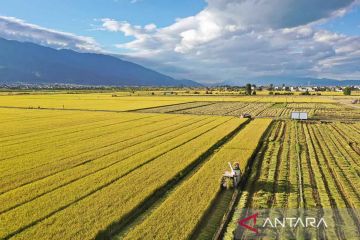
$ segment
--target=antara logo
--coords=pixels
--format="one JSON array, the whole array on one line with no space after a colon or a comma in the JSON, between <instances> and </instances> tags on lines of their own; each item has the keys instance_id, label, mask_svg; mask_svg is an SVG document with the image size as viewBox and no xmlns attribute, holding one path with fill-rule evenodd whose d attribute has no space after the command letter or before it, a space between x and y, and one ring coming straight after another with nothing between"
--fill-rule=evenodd
<instances>
[{"instance_id":1,"label":"antara logo","mask_svg":"<svg viewBox=\"0 0 360 240\"><path fill-rule=\"evenodd\" d=\"M307 228L309 227L318 228L322 226L326 228L328 227L328 226L324 218L317 219L312 217L300 218L274 218L272 219L268 217L261 226L263 228L276 228L280 227L285 228L289 228L287 227L293 228L300 227ZM241 226L255 233L259 233L259 230L255 227L259 213L254 214L241 220L237 223ZM250 221L252 221L252 225L250 225L246 223Z\"/></svg>"},{"instance_id":2,"label":"antara logo","mask_svg":"<svg viewBox=\"0 0 360 240\"><path fill-rule=\"evenodd\" d=\"M251 220L253 220L253 226L255 226L256 225L258 213L256 213L248 217L243 219L238 222L240 226L242 226L256 233L258 233L258 229L257 229L246 224L245 223Z\"/></svg>"}]
</instances>

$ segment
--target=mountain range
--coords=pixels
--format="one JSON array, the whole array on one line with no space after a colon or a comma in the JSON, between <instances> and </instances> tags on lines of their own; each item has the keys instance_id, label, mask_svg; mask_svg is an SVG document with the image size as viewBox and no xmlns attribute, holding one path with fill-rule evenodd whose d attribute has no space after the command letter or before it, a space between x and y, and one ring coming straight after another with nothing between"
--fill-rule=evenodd
<instances>
[{"instance_id":1,"label":"mountain range","mask_svg":"<svg viewBox=\"0 0 360 240\"><path fill-rule=\"evenodd\" d=\"M0 83L5 84L70 84L83 85L106 86L188 86L194 87L207 85L208 86L230 85L237 86L242 86L248 83L259 85L268 85L272 84L279 86L284 84L288 86L339 86L360 85L360 80L346 80L322 79L306 77L302 78L298 77L285 76L269 76L231 81L227 81L213 84L203 84L190 80L178 80L168 76L129 61L125 61L118 57L103 54L91 53L82 53L71 50L64 49L60 50L42 46L32 43L9 40L0 38Z\"/></svg>"},{"instance_id":2,"label":"mountain range","mask_svg":"<svg viewBox=\"0 0 360 240\"><path fill-rule=\"evenodd\" d=\"M113 86L202 86L198 83L190 80L177 80L173 78L131 62L125 61L115 57L103 54L89 53L81 53L70 50L58 50L31 43L8 40L0 38L0 83L11 84L18 84L22 83L31 84L67 84L90 85Z\"/></svg>"}]
</instances>

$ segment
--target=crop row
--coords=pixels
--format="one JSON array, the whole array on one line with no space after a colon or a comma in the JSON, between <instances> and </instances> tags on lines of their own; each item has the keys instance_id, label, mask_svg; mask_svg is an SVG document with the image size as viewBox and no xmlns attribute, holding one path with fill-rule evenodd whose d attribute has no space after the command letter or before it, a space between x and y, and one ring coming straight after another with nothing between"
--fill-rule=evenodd
<instances>
[{"instance_id":1,"label":"crop row","mask_svg":"<svg viewBox=\"0 0 360 240\"><path fill-rule=\"evenodd\" d=\"M327 119L340 119L338 120L345 119L360 119L360 112L359 110L349 109L342 109L338 110L330 109L318 109L320 110L315 110L315 114L314 114L316 118Z\"/></svg>"},{"instance_id":2,"label":"crop row","mask_svg":"<svg viewBox=\"0 0 360 240\"><path fill-rule=\"evenodd\" d=\"M310 126L306 126L308 131L311 138L311 143L316 153L316 157L315 159L317 164L314 166L319 168L321 175L323 181L325 186L326 192L320 194L321 204L323 204L322 199L325 198L326 193L330 201L331 208L336 209L351 209L350 203L353 200L347 197L342 188L342 184L341 180L337 177L338 173L341 173L342 169L334 169L332 165L333 161L332 155L335 153L336 149L331 149L330 153L326 142L322 142L321 138L320 133L316 131L316 126ZM343 212L338 213L334 210L333 218L334 222L339 225L346 221L348 226L357 221L356 218L353 218ZM352 239L350 236L355 232L349 232L339 229L336 234L340 238Z\"/></svg>"},{"instance_id":3,"label":"crop row","mask_svg":"<svg viewBox=\"0 0 360 240\"><path fill-rule=\"evenodd\" d=\"M145 221L138 225L127 234L123 239L188 239L199 224L206 211L212 204L215 198L220 191L219 184L219 178L223 172L227 169L227 162L239 162L242 170L246 168L248 161L253 154L259 143L261 137L271 122L271 120L263 119L259 119L251 122L242 130L228 143L223 147L196 172L191 178L187 180L172 193Z\"/></svg>"},{"instance_id":4,"label":"crop row","mask_svg":"<svg viewBox=\"0 0 360 240\"><path fill-rule=\"evenodd\" d=\"M175 113L192 114L215 115L220 115L239 116L242 114L246 113L250 114L254 116L259 116L265 110L273 105L272 103L267 103L245 102L213 102L213 104L201 107L190 109L175 111Z\"/></svg>"},{"instance_id":5,"label":"crop row","mask_svg":"<svg viewBox=\"0 0 360 240\"><path fill-rule=\"evenodd\" d=\"M211 115L225 115L229 113L245 107L250 103L238 102L216 102L216 103L209 105L201 107L194 108L177 111L174 113L190 114Z\"/></svg>"},{"instance_id":6,"label":"crop row","mask_svg":"<svg viewBox=\"0 0 360 240\"><path fill-rule=\"evenodd\" d=\"M257 171L250 176L226 235L226 239L232 239L238 217L246 214L243 210L249 208L260 209L265 208L278 209L282 208L291 209L303 208L308 209L339 209L343 211L322 211L330 223L341 226L345 221L348 226L353 226L352 231L346 231L343 227L331 228L325 231L310 230L307 237L328 238L340 238L351 239L358 234L359 219L352 209L360 208L359 195L359 154L350 147L347 137L348 129L356 128L355 124L333 123L299 123L286 121L276 123L268 137L267 144L257 156L255 164ZM272 234L288 238L298 237L299 232L283 230ZM360 135L357 131L349 136L359 139ZM285 133L282 138L278 136L281 132ZM246 231L243 235L246 239ZM283 124L285 128L281 131Z\"/></svg>"},{"instance_id":7,"label":"crop row","mask_svg":"<svg viewBox=\"0 0 360 240\"><path fill-rule=\"evenodd\" d=\"M304 111L308 113L310 117L327 118L360 118L359 111L352 109L343 110L341 105L333 103L294 103L250 102L242 101L244 102L238 102L224 101L222 102L195 102L182 104L171 106L157 107L143 110L139 110L140 112L163 113L197 114L198 115L218 115L239 116L246 113L258 117L274 117L286 119L290 118L291 112L298 111Z\"/></svg>"},{"instance_id":8,"label":"crop row","mask_svg":"<svg viewBox=\"0 0 360 240\"><path fill-rule=\"evenodd\" d=\"M301 109L321 109L334 109L336 110L341 109L341 106L337 105L338 104L324 103L287 103L286 106L286 108Z\"/></svg>"}]
</instances>

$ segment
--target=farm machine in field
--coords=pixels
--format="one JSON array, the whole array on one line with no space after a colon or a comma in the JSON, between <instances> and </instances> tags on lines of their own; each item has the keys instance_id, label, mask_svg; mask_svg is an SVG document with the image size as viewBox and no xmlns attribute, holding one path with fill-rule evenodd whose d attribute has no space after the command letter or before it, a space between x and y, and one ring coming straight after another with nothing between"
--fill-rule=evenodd
<instances>
[{"instance_id":1,"label":"farm machine in field","mask_svg":"<svg viewBox=\"0 0 360 240\"><path fill-rule=\"evenodd\" d=\"M227 189L236 188L240 182L241 178L241 171L239 165L239 163L234 163L234 167L232 166L230 162L228 163L231 170L232 171L226 171L223 175L221 179L221 187Z\"/></svg>"},{"instance_id":2,"label":"farm machine in field","mask_svg":"<svg viewBox=\"0 0 360 240\"><path fill-rule=\"evenodd\" d=\"M240 118L247 118L251 119L253 117L251 115L247 113L244 113L240 115Z\"/></svg>"}]
</instances>

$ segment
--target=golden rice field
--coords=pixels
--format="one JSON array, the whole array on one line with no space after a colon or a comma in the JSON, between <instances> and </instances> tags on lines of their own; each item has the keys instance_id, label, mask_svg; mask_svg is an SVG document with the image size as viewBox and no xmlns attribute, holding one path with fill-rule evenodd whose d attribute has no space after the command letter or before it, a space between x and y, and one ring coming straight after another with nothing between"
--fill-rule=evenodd
<instances>
[{"instance_id":1,"label":"golden rice field","mask_svg":"<svg viewBox=\"0 0 360 240\"><path fill-rule=\"evenodd\" d=\"M69 109L78 110L102 110L125 111L151 107L176 104L188 102L190 100L186 98L158 97L132 97L124 96L112 97L110 93L104 94L93 93L89 94L55 94L33 95L20 95L0 96L0 107L41 108Z\"/></svg>"},{"instance_id":2,"label":"golden rice field","mask_svg":"<svg viewBox=\"0 0 360 240\"><path fill-rule=\"evenodd\" d=\"M121 113L112 113L19 109L1 109L1 132L0 136L1 148L0 159L1 163L0 198L0 239L88 239L96 237L101 231L105 231L113 224L120 226L147 201L153 201L161 190L175 185L180 178L203 161L206 155L210 154L221 140L244 124L244 120L232 117L222 117ZM226 166L218 165L219 171Z\"/></svg>"},{"instance_id":3,"label":"golden rice field","mask_svg":"<svg viewBox=\"0 0 360 240\"><path fill-rule=\"evenodd\" d=\"M239 229L237 221L248 213L246 209L343 209L336 212L322 212L335 227L327 230L312 230L306 235L298 230L281 230L276 233L277 237L292 238L300 236L315 239L356 239L360 234L360 219L355 209L360 209L360 117L355 109L349 110L338 103L323 97L271 97L141 96L114 95L107 93L72 94L58 93L40 93L25 95L0 95L0 239L80 239L177 239L243 239L251 238L249 232ZM239 188L225 190L220 188L220 180L223 173L229 170L228 162L238 162L243 174ZM308 111L312 119L306 122L299 122L287 120L289 114L294 110ZM238 117L244 113L251 113L256 119L245 119ZM350 225L351 231L343 227L345 221ZM267 237L274 233L266 230Z\"/></svg>"},{"instance_id":4,"label":"golden rice field","mask_svg":"<svg viewBox=\"0 0 360 240\"><path fill-rule=\"evenodd\" d=\"M56 94L38 94L0 95L0 107L42 108L71 109L94 110L101 110L124 111L169 105L191 102L206 101L229 101L252 102L321 102L326 103L334 101L326 97L304 96L291 96L285 97L281 96L277 97L261 96L227 96L223 97L217 96L129 96L117 93L111 94L111 93L67 94L62 93Z\"/></svg>"}]
</instances>

